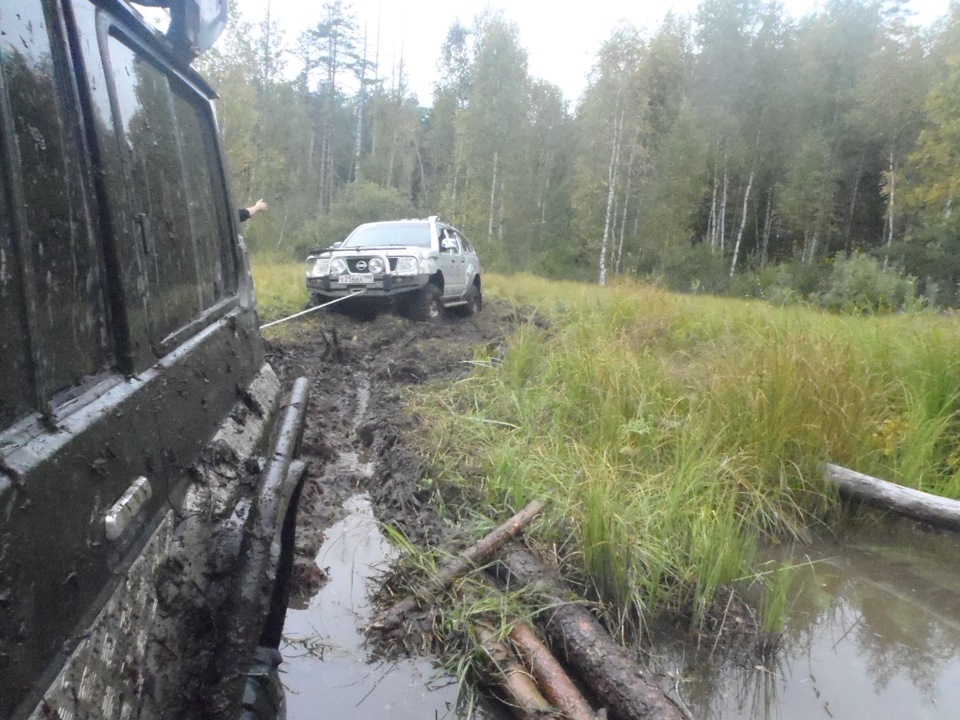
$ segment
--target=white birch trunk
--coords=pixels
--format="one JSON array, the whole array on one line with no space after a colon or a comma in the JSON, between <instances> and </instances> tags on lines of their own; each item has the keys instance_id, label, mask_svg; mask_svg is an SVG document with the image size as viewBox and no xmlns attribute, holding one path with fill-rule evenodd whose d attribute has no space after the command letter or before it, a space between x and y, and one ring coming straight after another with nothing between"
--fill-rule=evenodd
<instances>
[{"instance_id":1,"label":"white birch trunk","mask_svg":"<svg viewBox=\"0 0 960 720\"><path fill-rule=\"evenodd\" d=\"M852 238L852 227L854 219L860 184L866 152L864 149L861 154L856 175L849 209L847 226L845 240L845 251L848 256L851 254L852 246L851 240Z\"/></svg>"},{"instance_id":2,"label":"white birch trunk","mask_svg":"<svg viewBox=\"0 0 960 720\"><path fill-rule=\"evenodd\" d=\"M490 204L488 218L488 236L493 237L493 221L495 208L496 192L498 168L498 151L495 151L494 157L493 176L491 186Z\"/></svg>"},{"instance_id":3,"label":"white birch trunk","mask_svg":"<svg viewBox=\"0 0 960 720\"><path fill-rule=\"evenodd\" d=\"M384 185L385 188L392 187L393 183L395 159L396 159L399 133L399 128L395 126L393 140L390 152L390 158L388 166L388 170Z\"/></svg>"},{"instance_id":4,"label":"white birch trunk","mask_svg":"<svg viewBox=\"0 0 960 720\"><path fill-rule=\"evenodd\" d=\"M719 178L716 166L714 172L712 197L710 211L708 219L707 236L710 247L711 254L715 254L717 247L716 227L717 199L719 184Z\"/></svg>"},{"instance_id":5,"label":"white birch trunk","mask_svg":"<svg viewBox=\"0 0 960 720\"><path fill-rule=\"evenodd\" d=\"M608 193L605 216L605 221L599 257L599 285L605 286L607 273L606 264L607 247L609 243L612 215L616 186L616 179L619 167L620 137L623 121L623 111L615 119L614 131L610 161L608 169Z\"/></svg>"},{"instance_id":6,"label":"white birch trunk","mask_svg":"<svg viewBox=\"0 0 960 720\"><path fill-rule=\"evenodd\" d=\"M503 220L505 212L505 196L503 190L503 182L501 178L499 189L497 231L498 239L502 244L503 238Z\"/></svg>"},{"instance_id":7,"label":"white birch trunk","mask_svg":"<svg viewBox=\"0 0 960 720\"><path fill-rule=\"evenodd\" d=\"M886 250L884 258L883 269L886 270L889 260L889 251L892 245L894 237L895 205L895 157L894 150L891 146L889 157L889 189L888 208Z\"/></svg>"},{"instance_id":8,"label":"white birch trunk","mask_svg":"<svg viewBox=\"0 0 960 720\"><path fill-rule=\"evenodd\" d=\"M766 209L762 241L760 261L760 268L762 269L766 266L768 251L772 217L772 205L773 193L768 194L768 200Z\"/></svg>"},{"instance_id":9,"label":"white birch trunk","mask_svg":"<svg viewBox=\"0 0 960 720\"><path fill-rule=\"evenodd\" d=\"M819 240L819 219L816 226L815 226L812 238L810 242L809 252L806 259L806 264L812 264L814 259L815 258Z\"/></svg>"},{"instance_id":10,"label":"white birch trunk","mask_svg":"<svg viewBox=\"0 0 960 720\"><path fill-rule=\"evenodd\" d=\"M540 214L540 229L539 238L542 244L546 226L546 197L550 184L550 180L548 176L541 190L539 205L541 213Z\"/></svg>"},{"instance_id":11,"label":"white birch trunk","mask_svg":"<svg viewBox=\"0 0 960 720\"><path fill-rule=\"evenodd\" d=\"M453 181L452 202L455 219L458 214L457 195L460 170L463 146L463 140L461 139L457 147L455 162L455 172Z\"/></svg>"},{"instance_id":12,"label":"white birch trunk","mask_svg":"<svg viewBox=\"0 0 960 720\"><path fill-rule=\"evenodd\" d=\"M624 196L624 201L621 221L620 226L619 239L615 263L614 274L619 275L621 271L621 266L628 212L632 181L632 169L634 164L639 133L639 126L635 132L631 148L626 173L626 186Z\"/></svg>"},{"instance_id":13,"label":"white birch trunk","mask_svg":"<svg viewBox=\"0 0 960 720\"><path fill-rule=\"evenodd\" d=\"M739 254L743 234L747 217L748 202L756 169L752 168L748 179L748 183L745 192L741 221L738 231L735 243L731 265L729 274L731 278L734 276Z\"/></svg>"},{"instance_id":14,"label":"white birch trunk","mask_svg":"<svg viewBox=\"0 0 960 720\"><path fill-rule=\"evenodd\" d=\"M725 250L725 221L728 191L728 182L727 159L725 155L724 162L724 166L721 203L719 217L716 229L718 239L717 244L722 255Z\"/></svg>"}]
</instances>

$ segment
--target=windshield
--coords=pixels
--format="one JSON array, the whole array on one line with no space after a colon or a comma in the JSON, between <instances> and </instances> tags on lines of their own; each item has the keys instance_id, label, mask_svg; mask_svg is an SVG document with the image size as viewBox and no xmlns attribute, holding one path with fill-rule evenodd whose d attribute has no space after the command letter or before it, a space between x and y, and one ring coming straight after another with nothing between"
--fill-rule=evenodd
<instances>
[{"instance_id":1,"label":"windshield","mask_svg":"<svg viewBox=\"0 0 960 720\"><path fill-rule=\"evenodd\" d=\"M373 247L396 246L416 246L429 248L431 244L430 223L425 222L408 222L380 223L364 225L357 228L350 234L341 247Z\"/></svg>"}]
</instances>

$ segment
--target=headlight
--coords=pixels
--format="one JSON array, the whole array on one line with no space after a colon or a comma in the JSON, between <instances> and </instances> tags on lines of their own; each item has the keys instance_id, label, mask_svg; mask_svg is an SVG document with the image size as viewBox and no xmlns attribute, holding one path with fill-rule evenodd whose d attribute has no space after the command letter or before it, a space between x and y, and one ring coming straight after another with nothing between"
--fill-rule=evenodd
<instances>
[{"instance_id":1,"label":"headlight","mask_svg":"<svg viewBox=\"0 0 960 720\"><path fill-rule=\"evenodd\" d=\"M383 273L385 269L383 260L375 257L369 260L368 268L369 272L375 275Z\"/></svg>"},{"instance_id":2,"label":"headlight","mask_svg":"<svg viewBox=\"0 0 960 720\"><path fill-rule=\"evenodd\" d=\"M311 270L308 270L308 276L313 277L318 277L327 275L329 271L330 263L331 262L329 258L317 258Z\"/></svg>"},{"instance_id":3,"label":"headlight","mask_svg":"<svg viewBox=\"0 0 960 720\"><path fill-rule=\"evenodd\" d=\"M418 270L418 260L414 257L398 257L395 273L398 275L410 275L417 274Z\"/></svg>"},{"instance_id":4,"label":"headlight","mask_svg":"<svg viewBox=\"0 0 960 720\"><path fill-rule=\"evenodd\" d=\"M330 274L336 276L347 274L348 270L346 262L343 259L337 258L330 261L329 272Z\"/></svg>"}]
</instances>

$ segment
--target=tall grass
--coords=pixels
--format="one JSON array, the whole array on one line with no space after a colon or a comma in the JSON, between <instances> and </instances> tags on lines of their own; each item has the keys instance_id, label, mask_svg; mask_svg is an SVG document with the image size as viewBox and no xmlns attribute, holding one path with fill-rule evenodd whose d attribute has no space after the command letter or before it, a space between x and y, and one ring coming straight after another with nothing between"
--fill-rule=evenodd
<instances>
[{"instance_id":1,"label":"tall grass","mask_svg":"<svg viewBox=\"0 0 960 720\"><path fill-rule=\"evenodd\" d=\"M917 487L956 495L960 489L960 452L955 438L960 387L960 327L955 318L932 316L844 317L798 308L783 309L756 302L673 295L651 287L625 286L607 289L521 277L486 277L486 293L504 296L550 319L549 330L523 323L502 358L483 366L467 381L417 401L433 421L443 466L480 468L475 476L459 478L490 503L517 507L536 497L552 501L541 539L563 549L600 596L616 608L621 618L645 619L666 608L688 612L698 622L714 604L717 588L754 578L756 549L763 540L800 538L832 508L833 494L822 484L822 463L828 460ZM788 572L769 577L768 613L783 612ZM767 627L777 627L778 618L766 618Z\"/></svg>"},{"instance_id":2,"label":"tall grass","mask_svg":"<svg viewBox=\"0 0 960 720\"><path fill-rule=\"evenodd\" d=\"M262 321L267 322L281 318L303 309L309 298L304 279L304 269L302 264L274 259L267 255L252 255L251 264L258 309Z\"/></svg>"}]
</instances>

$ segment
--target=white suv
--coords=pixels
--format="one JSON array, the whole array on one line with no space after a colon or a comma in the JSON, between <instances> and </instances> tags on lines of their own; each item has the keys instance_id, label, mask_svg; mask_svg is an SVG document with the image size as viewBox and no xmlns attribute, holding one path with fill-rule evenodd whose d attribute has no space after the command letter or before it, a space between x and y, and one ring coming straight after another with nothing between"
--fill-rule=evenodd
<instances>
[{"instance_id":1,"label":"white suv","mask_svg":"<svg viewBox=\"0 0 960 720\"><path fill-rule=\"evenodd\" d=\"M309 257L306 262L306 285L315 303L360 294L367 298L395 298L399 311L413 319L428 320L439 318L446 308L462 308L467 315L477 312L483 307L480 260L470 242L456 229L434 216L424 219L377 222L360 225L341 243Z\"/></svg>"}]
</instances>

